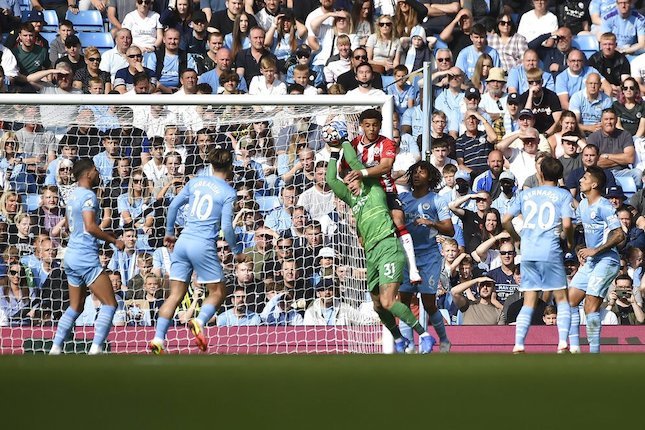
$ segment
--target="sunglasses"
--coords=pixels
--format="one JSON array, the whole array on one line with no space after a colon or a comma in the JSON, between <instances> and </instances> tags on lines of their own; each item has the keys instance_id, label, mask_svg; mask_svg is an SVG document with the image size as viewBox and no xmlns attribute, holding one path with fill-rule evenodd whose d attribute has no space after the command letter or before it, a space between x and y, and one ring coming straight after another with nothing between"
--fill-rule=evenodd
<instances>
[{"instance_id":1,"label":"sunglasses","mask_svg":"<svg viewBox=\"0 0 645 430\"><path fill-rule=\"evenodd\" d=\"M301 53L296 55L298 59L305 58L309 58L309 55L304 53Z\"/></svg>"},{"instance_id":2,"label":"sunglasses","mask_svg":"<svg viewBox=\"0 0 645 430\"><path fill-rule=\"evenodd\" d=\"M143 55L141 54L129 54L131 55L127 55L127 57L132 59L139 58L143 58Z\"/></svg>"},{"instance_id":3,"label":"sunglasses","mask_svg":"<svg viewBox=\"0 0 645 430\"><path fill-rule=\"evenodd\" d=\"M152 1L148 0L137 0L137 4L141 5L144 4L148 5L152 3Z\"/></svg>"},{"instance_id":4,"label":"sunglasses","mask_svg":"<svg viewBox=\"0 0 645 430\"><path fill-rule=\"evenodd\" d=\"M532 143L530 144L537 143L538 139L536 138L521 138L522 142L527 143Z\"/></svg>"},{"instance_id":5,"label":"sunglasses","mask_svg":"<svg viewBox=\"0 0 645 430\"><path fill-rule=\"evenodd\" d=\"M477 203L482 202L484 202L488 200L484 198L476 198L475 200Z\"/></svg>"},{"instance_id":6,"label":"sunglasses","mask_svg":"<svg viewBox=\"0 0 645 430\"><path fill-rule=\"evenodd\" d=\"M377 24L381 27L387 27L392 26L392 22L379 22L379 24Z\"/></svg>"},{"instance_id":7,"label":"sunglasses","mask_svg":"<svg viewBox=\"0 0 645 430\"><path fill-rule=\"evenodd\" d=\"M356 60L362 60L367 61L368 58L367 55L355 55L353 58Z\"/></svg>"},{"instance_id":8,"label":"sunglasses","mask_svg":"<svg viewBox=\"0 0 645 430\"><path fill-rule=\"evenodd\" d=\"M91 57L93 58L88 58L88 61L93 62L100 62L101 58L99 57Z\"/></svg>"},{"instance_id":9,"label":"sunglasses","mask_svg":"<svg viewBox=\"0 0 645 430\"><path fill-rule=\"evenodd\" d=\"M437 62L449 62L450 60L450 58L446 57L444 58L437 58Z\"/></svg>"},{"instance_id":10,"label":"sunglasses","mask_svg":"<svg viewBox=\"0 0 645 430\"><path fill-rule=\"evenodd\" d=\"M500 251L500 255L515 255L515 251Z\"/></svg>"},{"instance_id":11,"label":"sunglasses","mask_svg":"<svg viewBox=\"0 0 645 430\"><path fill-rule=\"evenodd\" d=\"M12 276L16 276L20 274L20 272L15 270L9 270L8 274L9 273Z\"/></svg>"},{"instance_id":12,"label":"sunglasses","mask_svg":"<svg viewBox=\"0 0 645 430\"><path fill-rule=\"evenodd\" d=\"M511 25L512 21L508 20L502 20L498 22L500 23L498 24L503 25Z\"/></svg>"},{"instance_id":13,"label":"sunglasses","mask_svg":"<svg viewBox=\"0 0 645 430\"><path fill-rule=\"evenodd\" d=\"M532 85L542 84L542 80L529 80L528 83Z\"/></svg>"},{"instance_id":14,"label":"sunglasses","mask_svg":"<svg viewBox=\"0 0 645 430\"><path fill-rule=\"evenodd\" d=\"M62 167L58 170L63 171L71 171L71 167Z\"/></svg>"},{"instance_id":15,"label":"sunglasses","mask_svg":"<svg viewBox=\"0 0 645 430\"><path fill-rule=\"evenodd\" d=\"M626 90L635 91L635 87L633 86L622 86L623 91L628 91Z\"/></svg>"},{"instance_id":16,"label":"sunglasses","mask_svg":"<svg viewBox=\"0 0 645 430\"><path fill-rule=\"evenodd\" d=\"M230 249L227 247L229 246L224 246L222 247L218 246L217 249L218 251L222 251Z\"/></svg>"},{"instance_id":17,"label":"sunglasses","mask_svg":"<svg viewBox=\"0 0 645 430\"><path fill-rule=\"evenodd\" d=\"M132 179L132 182L136 184L137 183L142 183L143 181L143 179Z\"/></svg>"}]
</instances>

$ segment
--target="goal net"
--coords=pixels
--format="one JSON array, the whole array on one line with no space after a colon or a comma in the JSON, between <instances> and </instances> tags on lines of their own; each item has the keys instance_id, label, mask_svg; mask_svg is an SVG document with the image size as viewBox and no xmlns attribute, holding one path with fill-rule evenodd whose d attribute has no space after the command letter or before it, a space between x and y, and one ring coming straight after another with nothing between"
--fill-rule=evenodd
<instances>
[{"instance_id":1,"label":"goal net","mask_svg":"<svg viewBox=\"0 0 645 430\"><path fill-rule=\"evenodd\" d=\"M235 227L237 241L242 243L248 261L237 264L222 237L216 242L227 286L227 300L206 328L210 353L380 353L382 330L367 293L364 253L358 241L351 210L332 195L321 180L329 157L321 138L322 125L334 120L346 121L350 138L359 132L358 115L368 107L382 108L384 118L383 135L392 130L391 98L366 98L358 101L341 96L263 98L248 96L99 96L1 95L0 182L0 235L2 290L0 297L0 353L40 353L49 351L58 320L69 303L64 265L68 234L64 225L65 201L76 186L70 170L75 158L92 157L102 180L96 192L101 206L101 227L124 240L127 249L121 252L105 244L100 248L100 262L109 274L119 304L106 349L118 353L145 353L153 335L158 309L169 292L168 279L172 250L164 247L163 238L168 206L190 178L211 173L205 157L211 147L225 148L236 153L232 184L237 192ZM207 290L192 277L186 296L176 311L168 336L167 349L170 353L197 353L185 322L198 314ZM89 292L65 352L85 352L91 343L99 301ZM181 208L174 227L180 233L186 218Z\"/></svg>"}]
</instances>

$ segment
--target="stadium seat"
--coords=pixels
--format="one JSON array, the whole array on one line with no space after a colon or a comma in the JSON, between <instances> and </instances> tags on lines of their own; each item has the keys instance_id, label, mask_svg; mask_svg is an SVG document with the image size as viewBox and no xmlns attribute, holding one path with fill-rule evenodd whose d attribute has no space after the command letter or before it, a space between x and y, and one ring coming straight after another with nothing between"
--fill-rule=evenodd
<instances>
[{"instance_id":1,"label":"stadium seat","mask_svg":"<svg viewBox=\"0 0 645 430\"><path fill-rule=\"evenodd\" d=\"M50 32L44 32L42 33L41 33L43 37L44 38L51 44L56 37L57 37L58 33Z\"/></svg>"},{"instance_id":2,"label":"stadium seat","mask_svg":"<svg viewBox=\"0 0 645 430\"><path fill-rule=\"evenodd\" d=\"M70 13L69 10L66 14L66 18L73 23L76 32L103 32L104 28L103 19L101 13L97 10L89 10L85 11L80 11L76 14Z\"/></svg>"},{"instance_id":3,"label":"stadium seat","mask_svg":"<svg viewBox=\"0 0 645 430\"><path fill-rule=\"evenodd\" d=\"M276 196L262 196L254 195L254 199L258 204L260 212L264 215L272 211L272 210L281 206L280 199Z\"/></svg>"},{"instance_id":4,"label":"stadium seat","mask_svg":"<svg viewBox=\"0 0 645 430\"><path fill-rule=\"evenodd\" d=\"M615 176L616 182L621 186L626 197L629 198L636 193L637 189L636 185L633 178L629 176Z\"/></svg>"},{"instance_id":5,"label":"stadium seat","mask_svg":"<svg viewBox=\"0 0 645 430\"><path fill-rule=\"evenodd\" d=\"M387 92L387 88L394 83L394 76L386 76L382 75L381 78L382 82L382 86L383 90Z\"/></svg>"},{"instance_id":6,"label":"stadium seat","mask_svg":"<svg viewBox=\"0 0 645 430\"><path fill-rule=\"evenodd\" d=\"M85 48L89 46L93 46L98 48L102 53L105 50L113 48L115 45L111 33L81 32L76 34L79 38L82 47Z\"/></svg>"},{"instance_id":7,"label":"stadium seat","mask_svg":"<svg viewBox=\"0 0 645 430\"><path fill-rule=\"evenodd\" d=\"M575 35L572 41L572 46L583 51L583 52L587 58L590 58L593 54L599 50L599 46L598 41L594 35L589 34L587 35Z\"/></svg>"}]
</instances>

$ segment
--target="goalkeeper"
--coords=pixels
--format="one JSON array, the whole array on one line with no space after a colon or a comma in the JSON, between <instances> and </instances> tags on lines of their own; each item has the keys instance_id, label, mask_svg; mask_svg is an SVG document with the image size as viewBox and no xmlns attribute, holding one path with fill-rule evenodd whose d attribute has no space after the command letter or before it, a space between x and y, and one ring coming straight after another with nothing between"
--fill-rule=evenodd
<instances>
[{"instance_id":1,"label":"goalkeeper","mask_svg":"<svg viewBox=\"0 0 645 430\"><path fill-rule=\"evenodd\" d=\"M337 164L340 157L341 145L337 141L328 143L331 157L326 174L326 181L337 197L347 203L352 209L366 255L367 281L374 307L382 322L394 337L396 352L401 353L405 352L407 344L399 329L395 319L396 316L415 330L420 336L419 352L424 354L432 351L435 339L427 333L408 307L397 300L398 290L403 278L403 270L406 263L406 258L403 248L395 234L395 228L388 208L385 192L379 183L379 178L356 178L345 184L337 178ZM348 141L341 143L345 160L353 170L361 170L365 167L359 162L355 150Z\"/></svg>"}]
</instances>

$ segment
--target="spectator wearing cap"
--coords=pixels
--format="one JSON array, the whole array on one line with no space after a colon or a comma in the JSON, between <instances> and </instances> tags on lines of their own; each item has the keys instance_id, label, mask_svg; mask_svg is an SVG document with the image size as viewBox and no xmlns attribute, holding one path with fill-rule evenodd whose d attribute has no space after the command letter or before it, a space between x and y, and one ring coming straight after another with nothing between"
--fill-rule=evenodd
<instances>
[{"instance_id":1,"label":"spectator wearing cap","mask_svg":"<svg viewBox=\"0 0 645 430\"><path fill-rule=\"evenodd\" d=\"M265 35L265 31L258 27L252 27L249 31L249 37L251 41L251 46L240 51L235 58L236 71L239 76L243 76L246 82L250 84L253 77L261 75L260 68L260 62L263 57L269 57L274 59L277 65L277 60L273 54L264 46ZM236 0L229 0L229 3ZM251 15L248 19L252 19Z\"/></svg>"},{"instance_id":2,"label":"spectator wearing cap","mask_svg":"<svg viewBox=\"0 0 645 430\"><path fill-rule=\"evenodd\" d=\"M598 166L606 169L610 169L615 176L630 176L638 188L642 188L641 173L638 169L632 169L631 166L635 161L635 149L633 140L631 134L624 130L617 128L617 113L611 108L607 108L602 111L600 130L594 132L589 135L587 141L588 144L594 144L599 148L600 158L598 162Z\"/></svg>"},{"instance_id":3,"label":"spectator wearing cap","mask_svg":"<svg viewBox=\"0 0 645 430\"><path fill-rule=\"evenodd\" d=\"M494 67L501 67L501 62L498 54L496 50L488 46L486 31L485 27L481 24L475 24L470 35L472 44L461 51L458 56L455 65L463 71L470 80L472 78L475 70L475 66L480 56L485 53L489 55L492 59Z\"/></svg>"},{"instance_id":4,"label":"spectator wearing cap","mask_svg":"<svg viewBox=\"0 0 645 430\"><path fill-rule=\"evenodd\" d=\"M579 142L582 140L578 134L574 131L567 131L562 134L561 142L564 153L557 159L563 164L563 179L565 184L570 173L574 170L583 167L581 153L578 152L579 146Z\"/></svg>"},{"instance_id":5,"label":"spectator wearing cap","mask_svg":"<svg viewBox=\"0 0 645 430\"><path fill-rule=\"evenodd\" d=\"M65 39L65 43L66 55L60 58L55 62L55 66L62 62L65 62L69 64L73 72L72 81L76 73L80 69L85 67L85 63L83 55L81 55L81 43L79 39L76 35L71 35Z\"/></svg>"},{"instance_id":6,"label":"spectator wearing cap","mask_svg":"<svg viewBox=\"0 0 645 430\"><path fill-rule=\"evenodd\" d=\"M207 30L207 18L204 12L200 10L197 10L192 13L191 24L191 30L180 38L180 49L185 51L189 54L197 54L200 56L205 56L207 52L207 39L209 38L209 34Z\"/></svg>"},{"instance_id":7,"label":"spectator wearing cap","mask_svg":"<svg viewBox=\"0 0 645 430\"><path fill-rule=\"evenodd\" d=\"M605 33L610 32L616 35L618 49L624 54L628 55L640 53L645 47L645 18L634 8L629 0L616 0L616 8L602 17L600 29L600 33Z\"/></svg>"},{"instance_id":8,"label":"spectator wearing cap","mask_svg":"<svg viewBox=\"0 0 645 430\"><path fill-rule=\"evenodd\" d=\"M569 105L569 109L575 114L579 124L579 128L586 133L593 133L601 128L601 117L604 110L611 107L613 103L611 98L601 91L601 76L597 73L590 73L585 82L585 88L575 93L571 98Z\"/></svg>"},{"instance_id":9,"label":"spectator wearing cap","mask_svg":"<svg viewBox=\"0 0 645 430\"><path fill-rule=\"evenodd\" d=\"M506 101L506 109L503 114L503 117L501 121L497 120L492 124L498 137L517 131L520 127L519 120L519 115L521 108L519 105L519 94L515 93L507 94Z\"/></svg>"},{"instance_id":10,"label":"spectator wearing cap","mask_svg":"<svg viewBox=\"0 0 645 430\"><path fill-rule=\"evenodd\" d=\"M599 74L593 67L585 66L586 58L583 52L577 49L572 49L566 59L568 67L557 76L555 91L559 98L563 109L570 109L569 104L570 98L577 92L585 89L585 84L589 76L593 74Z\"/></svg>"},{"instance_id":11,"label":"spectator wearing cap","mask_svg":"<svg viewBox=\"0 0 645 430\"><path fill-rule=\"evenodd\" d=\"M473 182L473 192L477 193L484 191L490 194L492 200L495 200L501 194L500 181L502 172L503 174L504 162L504 158L502 152L498 150L493 150L488 155L487 161L488 169L476 177Z\"/></svg>"},{"instance_id":12,"label":"spectator wearing cap","mask_svg":"<svg viewBox=\"0 0 645 430\"><path fill-rule=\"evenodd\" d=\"M356 80L358 83L358 87L345 93L349 97L375 96L383 96L386 94L380 89L372 87L373 73L373 69L371 63L365 62L356 67L355 74Z\"/></svg>"},{"instance_id":13,"label":"spectator wearing cap","mask_svg":"<svg viewBox=\"0 0 645 430\"><path fill-rule=\"evenodd\" d=\"M57 60L65 55L66 53L65 41L69 36L74 34L73 23L66 19L59 23L58 34L51 43L49 49L49 57L52 64L55 64Z\"/></svg>"},{"instance_id":14,"label":"spectator wearing cap","mask_svg":"<svg viewBox=\"0 0 645 430\"><path fill-rule=\"evenodd\" d=\"M17 47L13 48L12 52L16 59L21 74L26 76L38 71L48 69L51 65L48 54L47 49L35 43L35 33L33 25L27 22L20 25L18 36L20 43Z\"/></svg>"},{"instance_id":15,"label":"spectator wearing cap","mask_svg":"<svg viewBox=\"0 0 645 430\"><path fill-rule=\"evenodd\" d=\"M310 305L305 312L304 317L304 325L315 326L341 326L353 324L365 324L375 321L353 308L348 304L340 300L337 294L336 279L332 277L322 279L315 286L316 299Z\"/></svg>"},{"instance_id":16,"label":"spectator wearing cap","mask_svg":"<svg viewBox=\"0 0 645 430\"><path fill-rule=\"evenodd\" d=\"M464 76L462 70L457 67L452 67L448 72L449 81L448 88L439 94L435 101L434 106L435 110L440 110L446 114L447 119L448 133L456 138L458 136L461 113L461 105L464 98L465 94L462 90L462 85L464 81Z\"/></svg>"},{"instance_id":17,"label":"spectator wearing cap","mask_svg":"<svg viewBox=\"0 0 645 430\"><path fill-rule=\"evenodd\" d=\"M559 118L562 110L559 99L553 91L543 86L543 71L537 68L527 70L527 77L529 88L526 92L522 93L519 100L521 106L532 111L535 117L535 126L539 132L549 135L552 134L556 122Z\"/></svg>"},{"instance_id":18,"label":"spectator wearing cap","mask_svg":"<svg viewBox=\"0 0 645 430\"><path fill-rule=\"evenodd\" d=\"M630 76L630 65L626 55L617 50L617 42L616 35L610 32L602 33L599 39L600 43L600 51L593 54L589 59L588 64L596 69L603 76L603 91L610 96L615 97L619 94L621 84L626 78Z\"/></svg>"},{"instance_id":19,"label":"spectator wearing cap","mask_svg":"<svg viewBox=\"0 0 645 430\"><path fill-rule=\"evenodd\" d=\"M574 253L568 252L564 255L564 261L565 271L567 279L567 284L569 285L571 281L577 272L580 265L580 262L577 256Z\"/></svg>"},{"instance_id":20,"label":"spectator wearing cap","mask_svg":"<svg viewBox=\"0 0 645 430\"><path fill-rule=\"evenodd\" d=\"M361 64L368 61L366 48L360 47L353 50L351 58L351 69L339 76L336 82L342 86L347 91L353 90L359 86L359 84L356 78L356 68ZM372 88L382 89L382 84L381 75L377 72L373 72L373 76L371 84Z\"/></svg>"},{"instance_id":21,"label":"spectator wearing cap","mask_svg":"<svg viewBox=\"0 0 645 430\"><path fill-rule=\"evenodd\" d=\"M486 87L485 92L481 96L479 107L488 114L493 121L495 121L503 116L507 109L506 105L507 95L504 90L505 85L507 80L503 68L494 67L490 69L486 82Z\"/></svg>"},{"instance_id":22,"label":"spectator wearing cap","mask_svg":"<svg viewBox=\"0 0 645 430\"><path fill-rule=\"evenodd\" d=\"M473 175L477 175L488 168L487 161L488 155L492 151L497 140L497 136L491 125L485 120L479 112L475 111L467 111L464 116L465 127L465 131L456 141L456 152L459 169L467 171ZM484 125L485 131L478 130L480 123Z\"/></svg>"},{"instance_id":23,"label":"spectator wearing cap","mask_svg":"<svg viewBox=\"0 0 645 430\"><path fill-rule=\"evenodd\" d=\"M139 47L132 45L126 50L126 55L128 63L128 67L121 69L116 72L114 82L114 89L123 94L134 89L134 77L136 73L145 72L150 78L152 86L156 86L158 81L154 71L148 68L143 66L143 55L142 51Z\"/></svg>"},{"instance_id":24,"label":"spectator wearing cap","mask_svg":"<svg viewBox=\"0 0 645 430\"><path fill-rule=\"evenodd\" d=\"M597 146L592 143L588 143L582 151L581 155L582 167L572 171L565 182L565 186L572 194L576 199L581 200L579 189L579 182L589 166L597 166L600 158L600 152ZM604 170L606 177L606 187L609 188L616 185L616 180L611 170L604 168Z\"/></svg>"},{"instance_id":25,"label":"spectator wearing cap","mask_svg":"<svg viewBox=\"0 0 645 430\"><path fill-rule=\"evenodd\" d=\"M617 184L606 188L605 192L605 196L609 201L614 208L617 209L621 207L624 203L626 199L623 189L621 186Z\"/></svg>"},{"instance_id":26,"label":"spectator wearing cap","mask_svg":"<svg viewBox=\"0 0 645 430\"><path fill-rule=\"evenodd\" d=\"M539 64L539 58L537 52L535 50L529 49L524 54L522 58L522 63L508 71L507 88L507 93L516 93L521 94L527 91L529 87L527 74L530 69L538 68ZM543 73L543 86L555 92L555 85L553 77L550 73Z\"/></svg>"},{"instance_id":27,"label":"spectator wearing cap","mask_svg":"<svg viewBox=\"0 0 645 430\"><path fill-rule=\"evenodd\" d=\"M173 28L179 31L181 40L188 40L192 32L191 24L193 21L193 2L189 0L175 0L169 2L166 8L159 11L160 14L159 21L165 29ZM206 18L204 13L200 11L204 17L204 25L206 22ZM205 25L204 26L202 30L205 30ZM180 48L185 50L185 47Z\"/></svg>"},{"instance_id":28,"label":"spectator wearing cap","mask_svg":"<svg viewBox=\"0 0 645 430\"><path fill-rule=\"evenodd\" d=\"M198 79L198 84L208 83L213 89L213 93L219 93L220 87L220 77L223 73L231 71L232 61L231 52L228 48L222 47L216 52L215 67L209 71L200 75ZM238 81L237 90L245 92L248 90L245 79L238 75Z\"/></svg>"},{"instance_id":29,"label":"spectator wearing cap","mask_svg":"<svg viewBox=\"0 0 645 430\"><path fill-rule=\"evenodd\" d=\"M497 51L499 55L503 70L509 70L521 63L522 56L528 48L526 38L517 32L517 27L512 15L506 11L496 16L496 23L492 27L493 31L489 33L487 37L489 46Z\"/></svg>"},{"instance_id":30,"label":"spectator wearing cap","mask_svg":"<svg viewBox=\"0 0 645 430\"><path fill-rule=\"evenodd\" d=\"M37 10L35 8L29 11L24 19L7 37L6 46L12 49L18 47L21 42L19 39L19 34L21 25L27 23L31 23L34 29L34 43L39 46L43 47L47 52L49 49L49 42L40 34L44 25L48 25L44 18L44 14L41 10Z\"/></svg>"},{"instance_id":31,"label":"spectator wearing cap","mask_svg":"<svg viewBox=\"0 0 645 430\"><path fill-rule=\"evenodd\" d=\"M497 209L502 216L507 213L509 209L516 201L518 197L516 179L512 172L508 171L503 171L500 175L499 179L500 189L500 194L492 203L491 207Z\"/></svg>"},{"instance_id":32,"label":"spectator wearing cap","mask_svg":"<svg viewBox=\"0 0 645 430\"><path fill-rule=\"evenodd\" d=\"M116 129L103 133L102 138L102 143L104 150L93 157L93 160L101 178L102 184L107 184L112 180L115 162L120 155L121 151L121 146L118 129Z\"/></svg>"},{"instance_id":33,"label":"spectator wearing cap","mask_svg":"<svg viewBox=\"0 0 645 430\"><path fill-rule=\"evenodd\" d=\"M432 61L432 53L429 48L427 43L425 31L421 25L417 25L412 28L410 35L411 43L406 52L401 46L398 47L394 63L397 64L404 64L409 72L411 72L423 68L423 63Z\"/></svg>"},{"instance_id":34,"label":"spectator wearing cap","mask_svg":"<svg viewBox=\"0 0 645 430\"><path fill-rule=\"evenodd\" d=\"M486 111L480 107L481 95L480 91L474 87L469 87L465 92L464 99L460 108L459 135L463 134L465 130L464 118L468 112L478 112L487 123L492 126L493 121ZM477 128L481 131L485 131L485 125L482 121Z\"/></svg>"}]
</instances>

